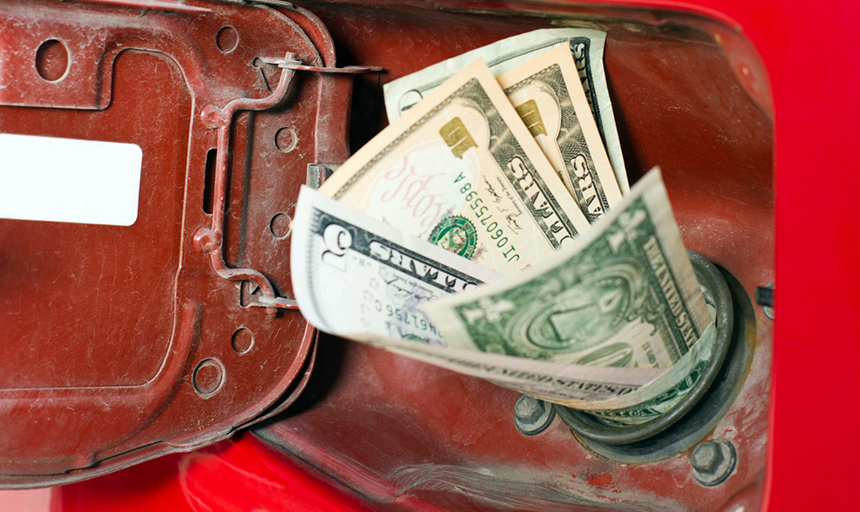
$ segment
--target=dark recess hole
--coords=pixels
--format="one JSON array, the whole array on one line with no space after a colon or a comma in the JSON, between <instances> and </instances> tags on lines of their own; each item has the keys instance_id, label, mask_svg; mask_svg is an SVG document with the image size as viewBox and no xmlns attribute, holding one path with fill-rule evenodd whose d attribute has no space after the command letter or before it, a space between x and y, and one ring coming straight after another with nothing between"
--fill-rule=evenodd
<instances>
[{"instance_id":1,"label":"dark recess hole","mask_svg":"<svg viewBox=\"0 0 860 512\"><path fill-rule=\"evenodd\" d=\"M212 209L214 190L215 164L217 152L215 148L208 149L205 166L205 177L203 201L203 209L206 214L211 215L212 213Z\"/></svg>"}]
</instances>

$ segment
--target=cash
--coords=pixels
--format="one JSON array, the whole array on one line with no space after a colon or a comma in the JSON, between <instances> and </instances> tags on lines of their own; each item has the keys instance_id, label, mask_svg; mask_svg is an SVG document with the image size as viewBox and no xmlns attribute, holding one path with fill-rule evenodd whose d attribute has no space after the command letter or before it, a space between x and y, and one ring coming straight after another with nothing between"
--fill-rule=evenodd
<instances>
[{"instance_id":1,"label":"cash","mask_svg":"<svg viewBox=\"0 0 860 512\"><path fill-rule=\"evenodd\" d=\"M593 223L607 212L610 207L621 200L621 193L582 88L569 47L561 45L498 77L498 81L574 198L589 222Z\"/></svg>"},{"instance_id":2,"label":"cash","mask_svg":"<svg viewBox=\"0 0 860 512\"><path fill-rule=\"evenodd\" d=\"M504 386L572 403L609 401L638 390L664 373L666 369L648 368L581 367L552 361L534 360L449 347L422 309L423 305L501 278L499 274L353 210L304 186L300 194L293 224L291 258L293 291L302 313L310 323L324 331L359 341L456 371L488 380Z\"/></svg>"},{"instance_id":3,"label":"cash","mask_svg":"<svg viewBox=\"0 0 860 512\"><path fill-rule=\"evenodd\" d=\"M582 85L622 193L629 191L628 181L603 64L603 58L606 34L598 30L564 28L560 29L542 29L511 37L436 64L384 85L384 98L386 111L390 122L398 118L449 78L478 58L484 59L494 75L498 76L519 66L557 45L567 45L571 50Z\"/></svg>"},{"instance_id":4,"label":"cash","mask_svg":"<svg viewBox=\"0 0 860 512\"><path fill-rule=\"evenodd\" d=\"M428 304L424 309L450 346L518 357L588 366L623 368L671 368L663 382L662 392L689 375L711 338L701 336L713 322L686 254L658 170L653 170L640 180L623 202L571 246L541 261L540 265L499 282ZM602 404L575 404L579 408L608 410L628 407L648 398L633 394ZM541 395L554 401L556 397Z\"/></svg>"},{"instance_id":5,"label":"cash","mask_svg":"<svg viewBox=\"0 0 860 512\"><path fill-rule=\"evenodd\" d=\"M616 422L631 424L642 424L657 418L679 403L694 387L696 383L708 367L714 345L716 334L716 326L712 323L703 332L700 339L681 363L675 365L671 371L667 372L644 387L638 389L617 400L607 401L601 404L590 404L582 409L588 409L592 405L597 408L588 411L592 415Z\"/></svg>"},{"instance_id":6,"label":"cash","mask_svg":"<svg viewBox=\"0 0 860 512\"><path fill-rule=\"evenodd\" d=\"M460 71L402 117L390 125L354 155L320 187L320 192L352 208L503 274L511 274L536 263L572 240L590 225L483 61L478 60Z\"/></svg>"},{"instance_id":7,"label":"cash","mask_svg":"<svg viewBox=\"0 0 860 512\"><path fill-rule=\"evenodd\" d=\"M359 335L399 338L435 345L446 344L420 307L425 303L498 279L500 275L483 267L353 210L305 186L300 192L293 225L291 256L293 290L305 319L324 331L347 337Z\"/></svg>"},{"instance_id":8,"label":"cash","mask_svg":"<svg viewBox=\"0 0 860 512\"><path fill-rule=\"evenodd\" d=\"M301 192L295 218L291 255L294 293L304 316L314 325L324 330L568 406L591 411L615 420L649 417L641 412L665 411L671 403L660 397L683 381L709 354L713 328L683 268L690 263L677 256L683 253L658 173L652 171L635 186L630 197L595 228L602 227L600 234L590 232L574 246L559 253L543 266L526 271L514 282L467 260L350 209L307 188ZM574 327L569 342L582 342L587 334L590 348L577 350L556 337L555 346L540 359L527 350L534 340L517 341L501 331L498 338L477 334L464 340L451 333L450 317L454 314L453 330L469 330L468 318L487 325L489 320L516 326L510 319L523 319L498 299L521 285L533 285L548 276L558 275L564 282L548 285L518 305L536 319L519 332L538 332L538 350L547 350L546 334L559 326ZM571 272L583 255L595 258L602 243L603 252L618 247L615 257L599 258L602 263ZM600 320L578 330L564 314L582 312L581 320ZM592 334L612 332L612 312L623 314L619 329L592 342ZM549 306L550 314L537 314L533 304ZM621 331L634 333L631 338L622 337ZM467 308L480 309L480 317ZM506 344L521 349L507 351Z\"/></svg>"},{"instance_id":9,"label":"cash","mask_svg":"<svg viewBox=\"0 0 860 512\"><path fill-rule=\"evenodd\" d=\"M626 180L617 180L611 145L601 143L601 100L592 75L602 76L602 33L577 31L539 31L478 50L493 60L493 72L479 59L467 65L459 57L405 78L421 85L418 104L398 99L400 116L327 179L318 191L302 190L294 221L291 259L294 294L302 312L312 324L324 330L619 422L640 423L664 414L688 391L709 361L716 337L713 319L686 254L658 169L647 173L625 197ZM386 103L398 88L386 89ZM598 115L591 118L589 101ZM523 45L516 52L511 40Z\"/></svg>"}]
</instances>

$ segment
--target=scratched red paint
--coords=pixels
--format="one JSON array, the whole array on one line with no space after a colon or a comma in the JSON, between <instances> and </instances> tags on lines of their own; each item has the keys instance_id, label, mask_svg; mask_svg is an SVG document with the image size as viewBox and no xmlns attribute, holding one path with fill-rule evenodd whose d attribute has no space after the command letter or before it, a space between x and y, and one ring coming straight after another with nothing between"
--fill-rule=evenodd
<instances>
[{"instance_id":1,"label":"scratched red paint","mask_svg":"<svg viewBox=\"0 0 860 512\"><path fill-rule=\"evenodd\" d=\"M604 487L610 485L612 481L612 476L607 473L605 474L593 474L587 476L587 482L589 486Z\"/></svg>"}]
</instances>

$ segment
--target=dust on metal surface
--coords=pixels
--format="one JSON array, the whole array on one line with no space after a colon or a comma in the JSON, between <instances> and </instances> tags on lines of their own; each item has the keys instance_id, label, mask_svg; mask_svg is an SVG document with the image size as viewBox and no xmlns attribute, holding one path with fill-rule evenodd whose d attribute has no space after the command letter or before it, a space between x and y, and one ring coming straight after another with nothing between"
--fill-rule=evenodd
<instances>
[{"instance_id":1,"label":"dust on metal surface","mask_svg":"<svg viewBox=\"0 0 860 512\"><path fill-rule=\"evenodd\" d=\"M255 432L274 445L324 472L384 510L406 510L420 505L457 510L466 502L475 510L521 509L628 510L726 510L760 496L765 468L772 325L751 303L736 320L741 343L755 349L741 352L743 386L725 390L729 401L718 404L718 417L698 437L726 439L737 449L737 465L722 484L705 488L691 475L690 447L656 462L622 463L596 455L577 442L563 423L555 420L540 436L523 436L512 422L517 393L361 345L328 337L322 343L316 372L301 403L301 414L289 415ZM419 3L394 7L393 3L353 1L313 6L351 60L342 64L385 66L382 83L511 35L587 18L589 28L608 31L604 60L631 182L652 165L660 164L685 245L734 275L732 292L746 297L755 286L773 279L772 124L767 110L760 105L770 100L767 89L749 95L749 84L739 83L736 67L755 56L755 49L731 27L715 20L668 11L659 12L572 3L530 4L505 3L477 15L469 2L445 2L440 11ZM357 76L353 140L367 140L385 124L376 76Z\"/></svg>"},{"instance_id":2,"label":"dust on metal surface","mask_svg":"<svg viewBox=\"0 0 860 512\"><path fill-rule=\"evenodd\" d=\"M313 361L315 333L298 312L242 307L241 284L253 278L246 302L289 306L289 263L290 238L280 222L291 214L309 162L340 163L346 154L350 82L316 75L290 82L292 73L267 64L263 70L251 64L258 58L293 58L312 66L335 67L333 42L319 19L303 9L207 2L67 2L39 0L0 3L0 133L136 144L143 151L137 217L130 226L0 219L0 266L2 345L0 352L0 412L6 441L0 449L0 487L65 483L109 472L172 451L185 451L223 439L240 426L287 407L306 384ZM237 275L240 287L213 272L212 257L195 249L194 235L200 227L220 227L201 245L218 248L225 268L255 268L260 274ZM208 104L232 111L219 130L210 130L199 118ZM288 125L298 134L295 150L285 154L275 146L275 133ZM218 180L214 168L216 153L220 162ZM222 193L214 210L215 187Z\"/></svg>"}]
</instances>

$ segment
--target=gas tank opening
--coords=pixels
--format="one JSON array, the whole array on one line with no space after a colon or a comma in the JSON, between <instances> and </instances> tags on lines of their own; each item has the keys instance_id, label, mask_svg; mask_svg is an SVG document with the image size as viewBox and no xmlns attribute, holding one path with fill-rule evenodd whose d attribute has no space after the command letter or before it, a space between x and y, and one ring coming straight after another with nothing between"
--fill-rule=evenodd
<instances>
[{"instance_id":1,"label":"gas tank opening","mask_svg":"<svg viewBox=\"0 0 860 512\"><path fill-rule=\"evenodd\" d=\"M718 267L697 253L688 250L692 265L716 321L716 338L711 356L695 367L688 377L674 388L651 400L652 404L676 402L654 420L635 423L625 423L579 410L556 406L557 413L581 444L594 453L624 463L647 463L667 459L689 449L708 435L725 415L740 392L751 365L756 337L755 315L748 295L737 280L726 270Z\"/></svg>"}]
</instances>

